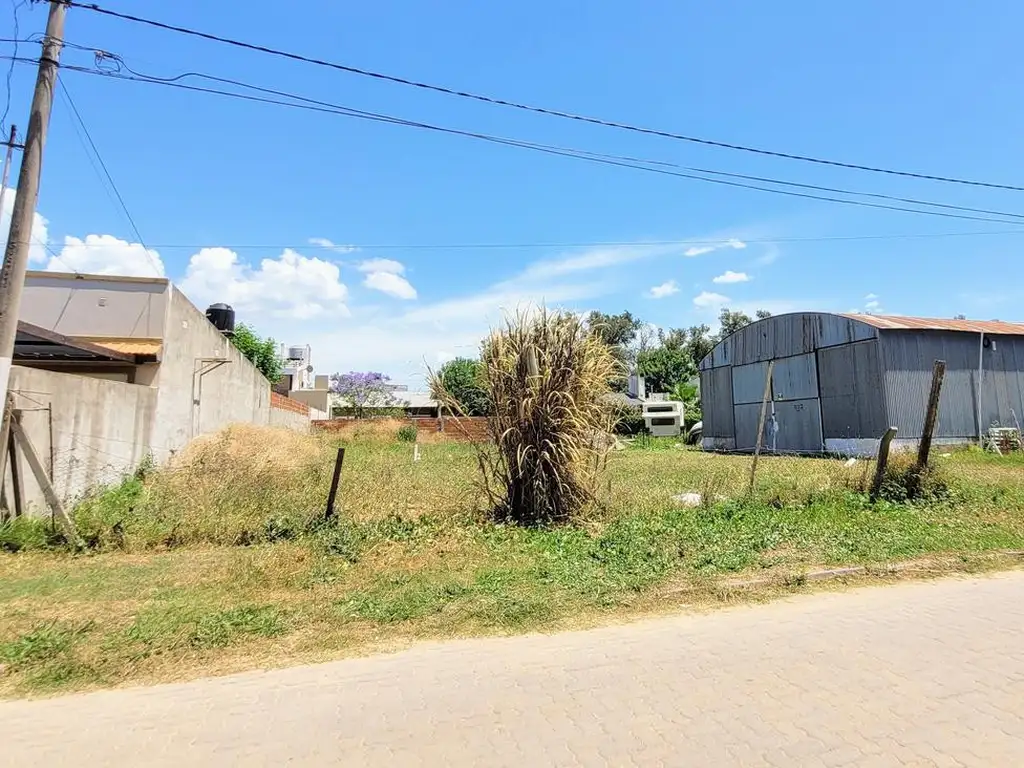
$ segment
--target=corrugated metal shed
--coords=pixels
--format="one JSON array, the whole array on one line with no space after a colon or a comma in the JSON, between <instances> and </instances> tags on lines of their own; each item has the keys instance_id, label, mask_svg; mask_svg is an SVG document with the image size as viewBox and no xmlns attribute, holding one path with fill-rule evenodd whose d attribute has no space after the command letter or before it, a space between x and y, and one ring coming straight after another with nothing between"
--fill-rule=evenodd
<instances>
[{"instance_id":1,"label":"corrugated metal shed","mask_svg":"<svg viewBox=\"0 0 1024 768\"><path fill-rule=\"evenodd\" d=\"M934 360L945 360L946 371L939 409L936 438L972 440L992 426L1015 426L1024 421L1024 323L849 314L841 315L814 312L774 316L754 322L723 340L700 362L706 436L718 439L713 446L734 444L737 449L753 448L768 361L776 361L771 387L773 431L764 435L765 446L794 451L859 450L851 442L876 441L891 424L898 427L901 440L921 437Z\"/></svg>"}]
</instances>

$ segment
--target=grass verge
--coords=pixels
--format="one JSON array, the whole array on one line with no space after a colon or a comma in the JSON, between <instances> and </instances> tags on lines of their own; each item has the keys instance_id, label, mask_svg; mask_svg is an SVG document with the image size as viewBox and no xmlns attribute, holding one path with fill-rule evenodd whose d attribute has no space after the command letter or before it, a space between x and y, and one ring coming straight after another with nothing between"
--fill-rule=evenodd
<instances>
[{"instance_id":1,"label":"grass verge","mask_svg":"<svg viewBox=\"0 0 1024 768\"><path fill-rule=\"evenodd\" d=\"M262 433L245 430L214 438L173 467L133 479L83 502L74 514L93 545L85 554L70 555L43 523L22 522L0 529L0 610L0 696L36 695L141 682L165 681L396 648L421 639L570 628L629 618L668 609L762 598L805 586L803 575L815 567L868 566L856 579L896 578L887 568L894 562L916 561L926 574L1011 566L1015 561L999 552L1024 549L1024 460L966 451L940 457L926 497L869 503L860 488L869 466L828 460L762 457L755 494L745 495L749 459L704 454L661 443L613 453L599 503L574 525L531 528L495 524L483 513L474 490L472 449L445 443L422 446L418 463L407 443L361 439L349 442L338 518L328 525L318 524L334 445L314 438L276 447ZM707 502L694 508L675 505L673 494L701 491Z\"/></svg>"}]
</instances>

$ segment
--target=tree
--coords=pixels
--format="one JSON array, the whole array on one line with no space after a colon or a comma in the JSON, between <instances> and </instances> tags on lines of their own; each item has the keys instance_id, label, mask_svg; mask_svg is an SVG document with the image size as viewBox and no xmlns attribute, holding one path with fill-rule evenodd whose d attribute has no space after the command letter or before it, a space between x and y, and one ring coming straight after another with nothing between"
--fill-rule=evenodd
<instances>
[{"instance_id":1,"label":"tree","mask_svg":"<svg viewBox=\"0 0 1024 768\"><path fill-rule=\"evenodd\" d=\"M365 418L367 409L378 408L400 407L405 403L394 396L389 377L379 372L350 372L345 374L335 373L329 377L329 390L345 400L357 418Z\"/></svg>"},{"instance_id":2,"label":"tree","mask_svg":"<svg viewBox=\"0 0 1024 768\"><path fill-rule=\"evenodd\" d=\"M487 393L482 383L481 363L477 360L462 358L456 358L444 364L438 372L437 382L461 411L458 415L475 416L486 416L489 411L489 403Z\"/></svg>"},{"instance_id":3,"label":"tree","mask_svg":"<svg viewBox=\"0 0 1024 768\"><path fill-rule=\"evenodd\" d=\"M744 327L752 323L753 319L745 313L739 310L734 311L727 308L722 308L719 317L720 329L719 334L719 339L723 339Z\"/></svg>"},{"instance_id":4,"label":"tree","mask_svg":"<svg viewBox=\"0 0 1024 768\"><path fill-rule=\"evenodd\" d=\"M689 355L683 346L663 344L659 346L639 353L637 359L637 370L644 377L647 392L670 392L679 384L690 381L696 374L696 369Z\"/></svg>"},{"instance_id":5,"label":"tree","mask_svg":"<svg viewBox=\"0 0 1024 768\"><path fill-rule=\"evenodd\" d=\"M611 351L612 355L620 370L608 383L613 391L624 392L628 386L628 379L626 375L635 360L633 345L645 325L628 311L613 315L594 310L589 313L586 323L587 327L601 339Z\"/></svg>"},{"instance_id":6,"label":"tree","mask_svg":"<svg viewBox=\"0 0 1024 768\"><path fill-rule=\"evenodd\" d=\"M283 364L277 352L277 343L271 338L262 338L248 325L240 323L236 327L231 339L234 345L241 353L247 359L273 384L281 378L283 369Z\"/></svg>"}]
</instances>

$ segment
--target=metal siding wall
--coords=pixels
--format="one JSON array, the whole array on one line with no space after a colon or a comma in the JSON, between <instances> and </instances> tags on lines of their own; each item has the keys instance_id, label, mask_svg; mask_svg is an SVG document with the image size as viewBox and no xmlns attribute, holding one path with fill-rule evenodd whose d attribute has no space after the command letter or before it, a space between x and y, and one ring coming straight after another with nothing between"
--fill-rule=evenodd
<instances>
[{"instance_id":1,"label":"metal siding wall","mask_svg":"<svg viewBox=\"0 0 1024 768\"><path fill-rule=\"evenodd\" d=\"M775 450L788 452L792 451L812 453L823 451L822 424L819 402L817 398L797 400L779 401L774 402L775 417L778 428L775 438ZM766 441L771 441L770 435L766 435ZM754 429L756 434L756 423Z\"/></svg>"},{"instance_id":2,"label":"metal siding wall","mask_svg":"<svg viewBox=\"0 0 1024 768\"><path fill-rule=\"evenodd\" d=\"M878 341L873 339L819 350L817 356L821 398L822 426L824 438L878 438L890 426L886 420L883 381L879 358Z\"/></svg>"},{"instance_id":3,"label":"metal siding wall","mask_svg":"<svg viewBox=\"0 0 1024 768\"><path fill-rule=\"evenodd\" d=\"M1024 337L1006 336L993 336L989 338L995 342L995 351L990 347L984 350L984 374L982 380L982 425L985 430L992 426L1015 427L1019 425L1024 426Z\"/></svg>"},{"instance_id":4,"label":"metal siding wall","mask_svg":"<svg viewBox=\"0 0 1024 768\"><path fill-rule=\"evenodd\" d=\"M731 367L733 404L756 403L760 404L763 399L767 374L768 362Z\"/></svg>"},{"instance_id":5,"label":"metal siding wall","mask_svg":"<svg viewBox=\"0 0 1024 768\"><path fill-rule=\"evenodd\" d=\"M920 330L908 331L889 330L881 332L879 345L885 386L885 397L889 423L899 429L898 438L919 438L922 432L934 360L945 360L947 365L939 407L938 423L935 436L939 438L971 438L977 435L975 404L979 336L971 333Z\"/></svg>"},{"instance_id":6,"label":"metal siding wall","mask_svg":"<svg viewBox=\"0 0 1024 768\"><path fill-rule=\"evenodd\" d=\"M816 359L813 353L776 360L773 372L773 397L776 401L785 400L795 400L818 397L818 379Z\"/></svg>"},{"instance_id":7,"label":"metal siding wall","mask_svg":"<svg viewBox=\"0 0 1024 768\"><path fill-rule=\"evenodd\" d=\"M752 450L755 446L761 403L754 404L737 404L734 408L734 415L736 434L736 450Z\"/></svg>"},{"instance_id":8,"label":"metal siding wall","mask_svg":"<svg viewBox=\"0 0 1024 768\"><path fill-rule=\"evenodd\" d=\"M701 397L703 424L703 435L710 437L734 438L733 400L731 366L701 371Z\"/></svg>"}]
</instances>

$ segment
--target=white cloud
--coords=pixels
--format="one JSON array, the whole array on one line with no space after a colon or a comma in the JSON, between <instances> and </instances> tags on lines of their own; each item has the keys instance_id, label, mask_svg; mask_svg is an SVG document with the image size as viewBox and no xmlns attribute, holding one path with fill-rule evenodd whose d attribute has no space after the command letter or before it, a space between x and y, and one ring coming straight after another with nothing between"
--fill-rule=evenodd
<instances>
[{"instance_id":1,"label":"white cloud","mask_svg":"<svg viewBox=\"0 0 1024 768\"><path fill-rule=\"evenodd\" d=\"M864 297L866 301L870 301L878 299L877 295L873 293L869 293Z\"/></svg>"},{"instance_id":2,"label":"white cloud","mask_svg":"<svg viewBox=\"0 0 1024 768\"><path fill-rule=\"evenodd\" d=\"M45 246L48 242L48 221L40 214L36 212L33 219L29 257L29 263L42 263L46 261L48 256ZM10 222L17 191L13 188L6 188L3 203L3 208L0 212L0 230L4 235L5 250L10 227Z\"/></svg>"},{"instance_id":3,"label":"white cloud","mask_svg":"<svg viewBox=\"0 0 1024 768\"><path fill-rule=\"evenodd\" d=\"M777 246L770 244L764 254L763 254L755 260L755 264L762 266L768 266L776 262L780 256L780 252Z\"/></svg>"},{"instance_id":4,"label":"white cloud","mask_svg":"<svg viewBox=\"0 0 1024 768\"><path fill-rule=\"evenodd\" d=\"M166 271L158 251L145 248L142 244L129 242L110 235L88 234L84 240L73 236L67 236L58 256L50 258L46 266L47 271L72 271L88 274L145 277L163 277Z\"/></svg>"},{"instance_id":5,"label":"white cloud","mask_svg":"<svg viewBox=\"0 0 1024 768\"><path fill-rule=\"evenodd\" d=\"M275 318L306 319L327 316L344 316L349 313L345 303L348 289L340 280L340 271L337 265L320 259L307 257L287 248L277 259L263 259L257 267L239 260L238 254L225 247L203 248L191 257L181 287L193 302L199 304L217 301L227 302L242 313L266 313Z\"/></svg>"},{"instance_id":6,"label":"white cloud","mask_svg":"<svg viewBox=\"0 0 1024 768\"><path fill-rule=\"evenodd\" d=\"M736 272L728 270L722 274L713 278L713 283L720 284L729 284L747 282L751 280L750 276L744 272Z\"/></svg>"},{"instance_id":7,"label":"white cloud","mask_svg":"<svg viewBox=\"0 0 1024 768\"><path fill-rule=\"evenodd\" d=\"M350 245L339 245L326 238L318 237L312 237L307 240L311 245L328 249L343 254L350 253L358 250L357 247Z\"/></svg>"},{"instance_id":8,"label":"white cloud","mask_svg":"<svg viewBox=\"0 0 1024 768\"><path fill-rule=\"evenodd\" d=\"M367 273L363 283L365 287L382 292L393 297L405 300L413 300L417 298L417 291L407 279L401 276L405 273L405 266L400 262L390 259L377 258L364 261L355 266L358 270Z\"/></svg>"},{"instance_id":9,"label":"white cloud","mask_svg":"<svg viewBox=\"0 0 1024 768\"><path fill-rule=\"evenodd\" d=\"M699 309L716 308L724 306L730 302L729 297L717 293L704 291L693 298L693 305Z\"/></svg>"},{"instance_id":10,"label":"white cloud","mask_svg":"<svg viewBox=\"0 0 1024 768\"><path fill-rule=\"evenodd\" d=\"M376 258L360 262L357 266L358 270L364 272L371 272L398 274L404 274L405 268L403 264L394 260L383 258Z\"/></svg>"},{"instance_id":11,"label":"white cloud","mask_svg":"<svg viewBox=\"0 0 1024 768\"><path fill-rule=\"evenodd\" d=\"M746 248L747 244L741 240L735 238L731 238L721 242L699 246L694 246L687 249L683 255L689 257L694 257L702 255L727 248L735 249L737 250Z\"/></svg>"},{"instance_id":12,"label":"white cloud","mask_svg":"<svg viewBox=\"0 0 1024 768\"><path fill-rule=\"evenodd\" d=\"M678 293L680 290L675 280L670 280L658 285L650 288L647 295L651 298L659 299Z\"/></svg>"},{"instance_id":13,"label":"white cloud","mask_svg":"<svg viewBox=\"0 0 1024 768\"><path fill-rule=\"evenodd\" d=\"M369 273L363 282L365 286L403 300L412 300L417 298L417 291L405 278L398 274L391 272L378 271Z\"/></svg>"}]
</instances>

